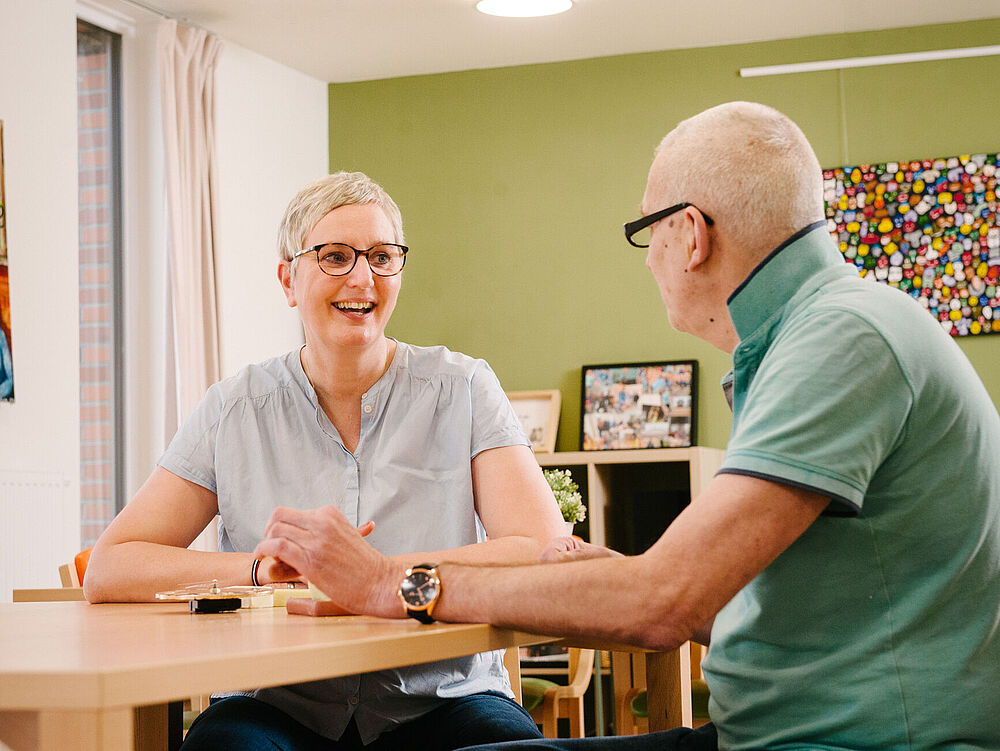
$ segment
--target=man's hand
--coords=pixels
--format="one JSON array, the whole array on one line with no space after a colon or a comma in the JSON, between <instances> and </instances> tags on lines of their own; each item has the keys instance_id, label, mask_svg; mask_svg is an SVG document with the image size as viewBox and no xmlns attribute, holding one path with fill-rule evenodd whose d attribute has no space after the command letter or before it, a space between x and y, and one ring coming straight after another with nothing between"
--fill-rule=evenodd
<instances>
[{"instance_id":1,"label":"man's hand","mask_svg":"<svg viewBox=\"0 0 1000 751\"><path fill-rule=\"evenodd\" d=\"M263 585L274 583L303 581L305 577L297 570L285 561L266 555L261 561L257 574L258 581ZM357 531L363 538L375 529L374 521L369 521L357 527Z\"/></svg>"},{"instance_id":2,"label":"man's hand","mask_svg":"<svg viewBox=\"0 0 1000 751\"><path fill-rule=\"evenodd\" d=\"M605 547L588 543L575 536L565 536L551 539L540 554L540 561L544 563L556 563L594 558L611 557L624 557L623 554Z\"/></svg>"},{"instance_id":3,"label":"man's hand","mask_svg":"<svg viewBox=\"0 0 1000 751\"><path fill-rule=\"evenodd\" d=\"M398 615L399 608L392 598L392 589L397 573L390 561L362 539L375 527L370 521L355 529L337 508L329 506L312 510L299 510L281 507L275 509L265 531L265 537L254 551L255 555L275 558L274 570L277 575L303 578L315 585L338 606L348 612L382 615Z\"/></svg>"}]
</instances>

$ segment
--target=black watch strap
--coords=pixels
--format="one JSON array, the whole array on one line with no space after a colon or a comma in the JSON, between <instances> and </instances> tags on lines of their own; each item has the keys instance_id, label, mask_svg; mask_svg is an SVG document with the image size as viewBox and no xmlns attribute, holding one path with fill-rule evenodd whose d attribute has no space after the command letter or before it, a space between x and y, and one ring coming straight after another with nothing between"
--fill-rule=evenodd
<instances>
[{"instance_id":1,"label":"black watch strap","mask_svg":"<svg viewBox=\"0 0 1000 751\"><path fill-rule=\"evenodd\" d=\"M425 610L419 610L407 609L407 614L411 617L425 624L431 624L435 622L435 619Z\"/></svg>"}]
</instances>

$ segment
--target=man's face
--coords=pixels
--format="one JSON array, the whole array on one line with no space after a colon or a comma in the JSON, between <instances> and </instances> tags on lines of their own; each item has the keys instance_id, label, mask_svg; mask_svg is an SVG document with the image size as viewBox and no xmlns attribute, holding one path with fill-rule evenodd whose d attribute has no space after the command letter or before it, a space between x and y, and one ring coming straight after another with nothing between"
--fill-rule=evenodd
<instances>
[{"instance_id":1,"label":"man's face","mask_svg":"<svg viewBox=\"0 0 1000 751\"><path fill-rule=\"evenodd\" d=\"M684 249L682 228L686 222L684 212L679 212L657 222L650 227L649 247L647 252L646 265L656 282L667 311L669 322L675 330L684 331L682 319L683 300L679 289L687 262L687 254ZM651 167L641 207L642 216L668 207L662 179L658 179L659 156Z\"/></svg>"}]
</instances>

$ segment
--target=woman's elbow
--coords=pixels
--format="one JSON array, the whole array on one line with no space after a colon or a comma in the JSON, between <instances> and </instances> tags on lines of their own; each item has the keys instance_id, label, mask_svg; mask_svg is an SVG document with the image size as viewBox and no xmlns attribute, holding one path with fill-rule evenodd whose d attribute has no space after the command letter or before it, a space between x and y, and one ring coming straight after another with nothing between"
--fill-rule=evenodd
<instances>
[{"instance_id":1,"label":"woman's elbow","mask_svg":"<svg viewBox=\"0 0 1000 751\"><path fill-rule=\"evenodd\" d=\"M83 590L84 598L89 602L93 604L109 601L104 590L89 577L85 577L83 584Z\"/></svg>"},{"instance_id":2,"label":"woman's elbow","mask_svg":"<svg viewBox=\"0 0 1000 751\"><path fill-rule=\"evenodd\" d=\"M106 563L107 551L95 548L91 555L82 583L83 594L86 600L91 603L100 603L114 600L113 582L109 581Z\"/></svg>"}]
</instances>

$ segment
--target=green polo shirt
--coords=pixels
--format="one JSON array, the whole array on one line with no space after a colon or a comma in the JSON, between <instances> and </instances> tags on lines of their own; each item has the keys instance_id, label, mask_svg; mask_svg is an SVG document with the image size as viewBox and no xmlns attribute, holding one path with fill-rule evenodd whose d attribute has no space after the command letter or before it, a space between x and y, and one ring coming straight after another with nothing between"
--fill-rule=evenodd
<instances>
[{"instance_id":1,"label":"green polo shirt","mask_svg":"<svg viewBox=\"0 0 1000 751\"><path fill-rule=\"evenodd\" d=\"M765 260L731 296L728 307L741 341L733 355L733 426L722 472L748 475L820 492L832 498L826 513L719 612L705 668L721 749L879 749L1000 749L1000 508L1000 417L980 380L962 352L927 312L899 290L862 280L840 255L821 222L794 235Z\"/></svg>"}]
</instances>

